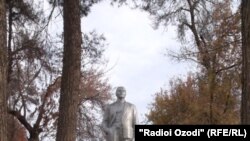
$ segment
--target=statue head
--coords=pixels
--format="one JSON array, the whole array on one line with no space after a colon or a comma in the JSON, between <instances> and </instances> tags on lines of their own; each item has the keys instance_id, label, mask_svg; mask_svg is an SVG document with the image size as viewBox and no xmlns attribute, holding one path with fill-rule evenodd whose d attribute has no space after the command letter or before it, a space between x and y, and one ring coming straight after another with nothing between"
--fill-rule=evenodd
<instances>
[{"instance_id":1,"label":"statue head","mask_svg":"<svg viewBox=\"0 0 250 141\"><path fill-rule=\"evenodd\" d=\"M117 86L116 93L117 98L122 99L126 97L126 91L124 87L123 86L119 86L118 88Z\"/></svg>"}]
</instances>

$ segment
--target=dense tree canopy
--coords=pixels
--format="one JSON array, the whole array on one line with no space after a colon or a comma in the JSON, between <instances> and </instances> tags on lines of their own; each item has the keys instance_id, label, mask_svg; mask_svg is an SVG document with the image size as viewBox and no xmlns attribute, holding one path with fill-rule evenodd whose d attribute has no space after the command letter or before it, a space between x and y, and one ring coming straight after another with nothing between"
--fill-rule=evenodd
<instances>
[{"instance_id":1,"label":"dense tree canopy","mask_svg":"<svg viewBox=\"0 0 250 141\"><path fill-rule=\"evenodd\" d=\"M148 120L154 124L208 124L210 119L209 118L209 114L208 103L208 98L203 94L204 88L206 85L203 79L199 79L198 76L190 74L185 80L179 79L181 78L173 79L170 83L170 89L162 89L155 94L154 102L150 106L150 111L147 115ZM238 96L230 93L231 85L225 84L218 89L217 94L216 100L214 108L214 119L216 122L216 124L239 124L239 103Z\"/></svg>"}]
</instances>

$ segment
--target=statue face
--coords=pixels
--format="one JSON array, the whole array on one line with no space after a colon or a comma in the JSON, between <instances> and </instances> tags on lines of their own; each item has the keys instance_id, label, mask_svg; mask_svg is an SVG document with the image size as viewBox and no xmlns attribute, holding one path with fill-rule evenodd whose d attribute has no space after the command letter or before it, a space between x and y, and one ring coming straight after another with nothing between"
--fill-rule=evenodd
<instances>
[{"instance_id":1,"label":"statue face","mask_svg":"<svg viewBox=\"0 0 250 141\"><path fill-rule=\"evenodd\" d=\"M116 92L116 96L119 98L125 98L126 94L126 90L124 88L120 87L118 88L117 88Z\"/></svg>"}]
</instances>

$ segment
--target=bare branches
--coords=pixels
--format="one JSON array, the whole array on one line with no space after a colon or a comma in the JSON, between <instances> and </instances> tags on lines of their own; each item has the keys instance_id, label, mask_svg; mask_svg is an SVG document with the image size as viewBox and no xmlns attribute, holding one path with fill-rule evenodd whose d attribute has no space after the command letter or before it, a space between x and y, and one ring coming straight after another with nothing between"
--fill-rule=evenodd
<instances>
[{"instance_id":1,"label":"bare branches","mask_svg":"<svg viewBox=\"0 0 250 141\"><path fill-rule=\"evenodd\" d=\"M16 117L25 127L30 133L32 131L32 127L26 119L25 117L20 114L20 112L12 110L7 111L12 115Z\"/></svg>"}]
</instances>

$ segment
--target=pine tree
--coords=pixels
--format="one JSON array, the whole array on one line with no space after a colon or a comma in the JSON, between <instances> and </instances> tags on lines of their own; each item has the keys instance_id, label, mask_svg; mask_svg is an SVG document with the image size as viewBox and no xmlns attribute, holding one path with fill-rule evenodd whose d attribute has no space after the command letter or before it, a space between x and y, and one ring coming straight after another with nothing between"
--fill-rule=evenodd
<instances>
[{"instance_id":1,"label":"pine tree","mask_svg":"<svg viewBox=\"0 0 250 141\"><path fill-rule=\"evenodd\" d=\"M59 112L58 127L56 139L58 141L76 141L77 114L78 107L79 101L79 91L80 81L81 73L80 75L81 59L81 46L82 40L81 35L82 35L81 31L80 20L80 11L79 0L65 0L63 4L63 10L64 32L64 45L63 60L63 64L61 88L61 94L59 104L60 104L59 108Z\"/></svg>"}]
</instances>

